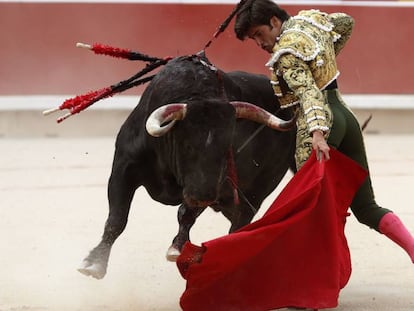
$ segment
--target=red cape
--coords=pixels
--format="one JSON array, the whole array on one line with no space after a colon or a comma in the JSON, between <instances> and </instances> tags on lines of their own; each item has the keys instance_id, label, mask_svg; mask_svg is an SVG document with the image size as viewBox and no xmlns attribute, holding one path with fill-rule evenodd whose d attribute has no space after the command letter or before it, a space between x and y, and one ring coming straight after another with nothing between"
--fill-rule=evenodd
<instances>
[{"instance_id":1,"label":"red cape","mask_svg":"<svg viewBox=\"0 0 414 311\"><path fill-rule=\"evenodd\" d=\"M340 289L346 285L351 274L350 254L344 232L344 227L348 208L356 191L366 177L366 171L353 161L335 150L330 150L331 160L324 162L318 162L314 153L279 195L262 218L233 233L204 243L200 247L187 242L177 261L177 265L181 274L187 281L186 289L179 301L183 311L262 311L292 306L318 309L337 307Z\"/></svg>"}]
</instances>

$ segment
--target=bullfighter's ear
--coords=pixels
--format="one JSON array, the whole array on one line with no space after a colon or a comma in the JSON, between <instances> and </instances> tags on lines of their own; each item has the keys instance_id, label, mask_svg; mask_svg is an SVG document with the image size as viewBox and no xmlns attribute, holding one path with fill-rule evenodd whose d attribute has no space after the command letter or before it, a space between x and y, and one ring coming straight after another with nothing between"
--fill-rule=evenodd
<instances>
[{"instance_id":1,"label":"bullfighter's ear","mask_svg":"<svg viewBox=\"0 0 414 311\"><path fill-rule=\"evenodd\" d=\"M172 104L164 105L154 110L148 118L146 124L146 130L150 135L155 137L159 137L167 133L174 125L177 120L181 120L185 118L187 111L187 104L183 103L174 103Z\"/></svg>"}]
</instances>

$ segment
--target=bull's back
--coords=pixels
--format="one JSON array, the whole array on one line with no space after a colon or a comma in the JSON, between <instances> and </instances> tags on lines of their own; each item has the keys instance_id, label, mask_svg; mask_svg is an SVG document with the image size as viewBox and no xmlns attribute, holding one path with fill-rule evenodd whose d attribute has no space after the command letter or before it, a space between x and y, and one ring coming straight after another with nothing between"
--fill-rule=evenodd
<instances>
[{"instance_id":1,"label":"bull's back","mask_svg":"<svg viewBox=\"0 0 414 311\"><path fill-rule=\"evenodd\" d=\"M276 110L280 107L275 96L269 80L265 75L255 74L245 72L241 71L232 71L227 74L231 80L240 90L239 96L242 100L253 103L271 112Z\"/></svg>"}]
</instances>

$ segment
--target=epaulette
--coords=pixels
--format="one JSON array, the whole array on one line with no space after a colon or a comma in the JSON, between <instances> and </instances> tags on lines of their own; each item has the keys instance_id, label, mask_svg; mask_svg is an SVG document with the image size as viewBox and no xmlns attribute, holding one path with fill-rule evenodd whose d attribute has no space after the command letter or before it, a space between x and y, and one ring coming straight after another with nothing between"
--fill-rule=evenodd
<instances>
[{"instance_id":1,"label":"epaulette","mask_svg":"<svg viewBox=\"0 0 414 311\"><path fill-rule=\"evenodd\" d=\"M273 67L274 63L277 62L280 57L285 54L292 54L297 57L301 58L302 60L307 61L313 60L317 56L320 51L319 47L316 41L308 34L306 32L295 29L289 29L283 33L279 40L276 44L273 49L274 53L271 58L266 64L266 66Z\"/></svg>"},{"instance_id":2,"label":"epaulette","mask_svg":"<svg viewBox=\"0 0 414 311\"><path fill-rule=\"evenodd\" d=\"M272 67L283 54L291 54L305 61L311 61L316 58L317 67L323 65L323 60L317 58L320 51L319 45L312 35L314 33L309 28L313 26L324 32L331 32L334 43L341 36L333 31L334 26L328 19L326 13L323 13L317 10L305 10L299 12L299 14L289 19L286 23L289 23L288 30L283 31L273 49L273 54L270 60L266 64L266 66Z\"/></svg>"}]
</instances>

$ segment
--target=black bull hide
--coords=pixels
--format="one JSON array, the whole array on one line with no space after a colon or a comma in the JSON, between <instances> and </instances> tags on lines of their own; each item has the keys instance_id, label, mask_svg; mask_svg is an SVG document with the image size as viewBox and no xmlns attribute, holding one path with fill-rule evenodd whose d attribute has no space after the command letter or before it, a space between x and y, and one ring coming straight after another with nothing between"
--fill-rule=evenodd
<instances>
[{"instance_id":1,"label":"black bull hide","mask_svg":"<svg viewBox=\"0 0 414 311\"><path fill-rule=\"evenodd\" d=\"M229 101L246 101L272 112L278 111L279 107L268 79L264 76L237 71L226 73L216 69L198 56L187 56L171 60L154 78L144 92L139 103L122 126L117 137L112 170L108 185L109 214L101 241L84 260L79 271L97 278L105 277L111 247L126 225L131 202L135 191L139 186L144 186L153 199L166 205L178 205L179 230L167 254L168 260L174 260L189 237L190 228L207 206L221 212L231 223L230 232L250 223L265 198L274 190L294 161L295 130L280 132L247 119L236 119L235 110ZM168 132L159 137L151 137L146 130L146 122L150 114L159 107L171 103L186 103L187 110L185 118L176 122ZM280 111L277 116L286 120L292 117L290 111ZM235 170L230 168L235 163Z\"/></svg>"}]
</instances>

